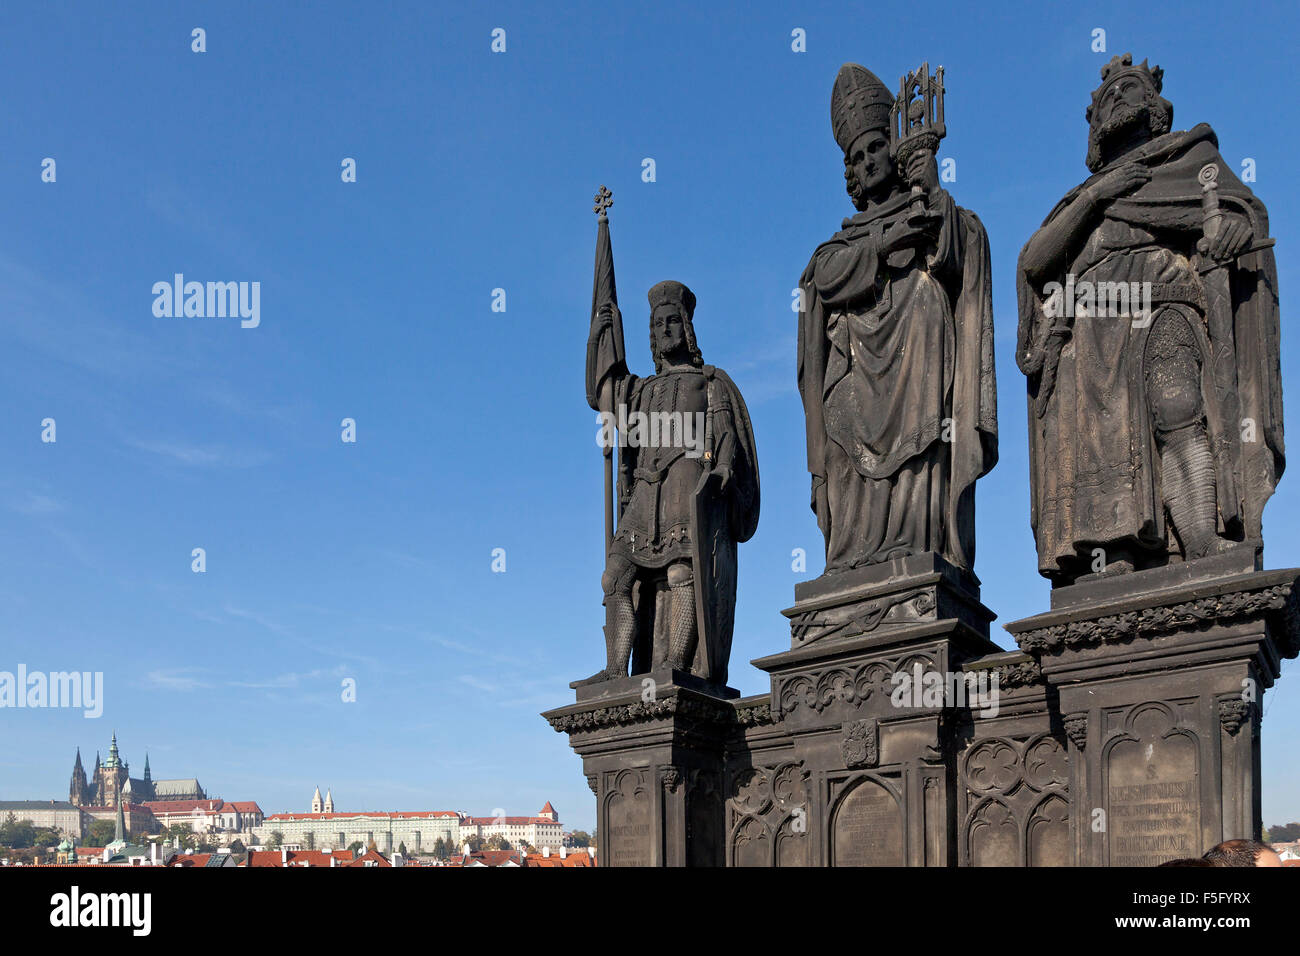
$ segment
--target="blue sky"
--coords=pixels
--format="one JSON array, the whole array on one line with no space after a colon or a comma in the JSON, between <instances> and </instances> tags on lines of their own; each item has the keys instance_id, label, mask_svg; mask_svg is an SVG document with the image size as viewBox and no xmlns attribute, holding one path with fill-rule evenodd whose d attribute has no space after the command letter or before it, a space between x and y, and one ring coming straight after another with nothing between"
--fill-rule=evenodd
<instances>
[{"instance_id":1,"label":"blue sky","mask_svg":"<svg viewBox=\"0 0 1300 956\"><path fill-rule=\"evenodd\" d=\"M0 16L4 112L0 165L0 669L104 671L105 716L88 721L75 711L5 711L0 717L0 798L64 798L75 747L90 761L114 728L136 774L148 749L155 777L197 775L213 796L257 800L266 812L307 808L314 786L331 787L339 808L534 812L551 799L567 824L590 829L595 809L577 758L537 713L573 700L566 684L601 664L601 464L582 382L598 183L615 191L611 228L632 368L650 370L644 291L664 277L680 278L697 292L696 331L707 362L727 368L749 401L761 462L764 510L756 537L742 548L732 683L747 695L767 689L750 659L786 648L794 583L820 571L821 540L808 505L790 293L813 248L851 212L828 119L831 83L841 62L860 61L890 84L924 59L946 68L948 134L939 155L957 160L956 201L980 214L992 241L1002 461L979 487L979 571L986 601L1004 623L1048 608L1029 525L1023 378L1014 365L1014 258L1049 208L1086 174L1084 109L1104 61L1124 50L1163 66L1177 129L1212 122L1229 163L1253 157L1276 237L1284 313L1297 285L1296 113L1283 76L1299 18L1285 5L1241 7L1225 22L1220 4L1136 5L882 5L754 3L703 10L696 4L476 4L462 12L416 3L149 3L109 10L90 4L8 5ZM1290 663L1264 703L1264 822L1298 819L1300 693ZM155 319L151 286L179 272L192 279L261 282L261 326L243 330L236 319ZM1300 566L1300 488L1289 474L1266 512L1267 566ZM1282 355L1285 389L1300 388L1293 350ZM791 572L794 547L810 553L808 574ZM39 441L43 418L57 419L57 444ZM342 158L356 158L357 183L340 182ZM190 52L192 28L206 29L207 53ZM357 443L340 441L342 418L357 420ZM194 547L207 549L207 573L190 571ZM40 181L42 158L57 160L57 182ZM357 680L357 702L340 701L342 678ZM807 53L791 52L792 29L807 30ZM492 573L492 549L506 549L506 574ZM489 51L495 27L506 29L506 53ZM1096 27L1107 30L1107 53L1089 49ZM492 289L506 289L506 312L491 311ZM641 182L643 158L655 159L656 183Z\"/></svg>"}]
</instances>

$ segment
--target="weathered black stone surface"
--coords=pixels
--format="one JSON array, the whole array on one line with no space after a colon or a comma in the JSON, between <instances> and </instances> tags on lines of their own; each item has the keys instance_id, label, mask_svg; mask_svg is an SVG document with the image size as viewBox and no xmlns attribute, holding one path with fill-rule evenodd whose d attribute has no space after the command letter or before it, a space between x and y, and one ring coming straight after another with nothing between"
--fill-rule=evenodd
<instances>
[{"instance_id":1,"label":"weathered black stone surface","mask_svg":"<svg viewBox=\"0 0 1300 956\"><path fill-rule=\"evenodd\" d=\"M1223 839L1258 838L1261 830L1259 739L1262 696L1280 675L1280 661L1300 653L1300 569L1203 575L1179 582L1171 567L1123 576L1132 583L1164 585L1135 593L1091 589L1094 597L1007 625L1022 649L1034 657L1057 696L1056 711L1068 736L1074 862L1083 865L1153 865L1176 857L1197 856Z\"/></svg>"},{"instance_id":2,"label":"weathered black stone surface","mask_svg":"<svg viewBox=\"0 0 1300 956\"><path fill-rule=\"evenodd\" d=\"M664 665L643 676L576 684L579 702L544 715L580 755L597 800L602 861L614 865L835 866L1152 865L1260 833L1260 702L1286 659L1300 655L1300 569L1263 571L1260 513L1282 470L1275 276L1262 207L1228 173L1191 180L1219 157L1207 127L1170 134L1159 74L1124 57L1112 61L1094 98L1089 164L1098 174L1068 197L1021 254L1020 363L1029 376L1033 502L1041 572L1054 580L1050 611L1005 625L1020 649L1005 652L993 644L973 565L973 483L995 459L996 424L980 390L993 387L991 356L985 361L987 250L977 221L935 188L926 172L943 125L917 120L908 91L943 83L924 69L906 79L897 101L860 66L841 70L831 110L851 192L862 213L819 250L804 277L799 350L814 508L827 540L827 573L795 587L790 648L752 662L770 675L770 693L742 699L715 681ZM1164 282L1147 323L1045 315L1039 282L1075 262L1110 280L1125 262ZM872 335L905 322L952 327L957 354L933 361L934 345L895 327L904 351L883 354L882 382L836 391L857 373L847 357L881 345ZM970 429L928 444L927 422L948 409L925 401L938 369L954 373L953 411ZM941 274L946 247L966 263L961 296L921 308L915 291ZM1100 231L1105 247L1135 252L1116 261L1081 250ZM904 449L908 467L893 470L887 456Z\"/></svg>"},{"instance_id":3,"label":"weathered black stone surface","mask_svg":"<svg viewBox=\"0 0 1300 956\"><path fill-rule=\"evenodd\" d=\"M979 602L979 587L973 576L953 566L937 553L928 553L896 558L853 570L830 574L795 585L796 605L781 612L791 619L792 647L877 631L888 631L913 624L949 619L959 620L978 633L988 637L990 621L996 616Z\"/></svg>"},{"instance_id":4,"label":"weathered black stone surface","mask_svg":"<svg viewBox=\"0 0 1300 956\"><path fill-rule=\"evenodd\" d=\"M932 76L926 66L902 79L897 97L865 67L846 63L835 80L831 104L832 131L843 152L846 186L858 213L816 249L800 280L801 304L798 337L798 379L805 412L812 506L826 541L826 569L828 576L897 557L935 552L967 572L974 568L974 486L997 462L997 426L988 238L976 215L958 206L939 182L934 153L944 132L942 67Z\"/></svg>"},{"instance_id":5,"label":"weathered black stone surface","mask_svg":"<svg viewBox=\"0 0 1300 956\"><path fill-rule=\"evenodd\" d=\"M605 418L607 557L601 584L604 592L606 664L585 683L600 683L662 667L688 672L721 688L727 683L737 585L737 545L749 539L757 527L760 503L759 473L752 425L742 395L725 371L705 364L693 330L696 296L686 285L669 279L649 289L651 350L656 374L644 378L631 373L626 365L622 318L618 310L607 216L612 196L603 186L595 199L599 220L591 321L586 360L586 392L589 405ZM618 444L617 483L613 476L613 445Z\"/></svg>"},{"instance_id":6,"label":"weathered black stone surface","mask_svg":"<svg viewBox=\"0 0 1300 956\"><path fill-rule=\"evenodd\" d=\"M1025 246L1018 265L1019 323L1017 361L1027 377L1033 526L1042 574L1063 586L1090 572L1121 572L1211 556L1234 546L1262 548L1262 511L1284 469L1277 279L1266 209L1220 155L1214 130L1202 123L1186 131L1172 131L1173 106L1161 96L1163 72L1125 54L1109 61L1087 112L1089 179L1068 193Z\"/></svg>"}]
</instances>

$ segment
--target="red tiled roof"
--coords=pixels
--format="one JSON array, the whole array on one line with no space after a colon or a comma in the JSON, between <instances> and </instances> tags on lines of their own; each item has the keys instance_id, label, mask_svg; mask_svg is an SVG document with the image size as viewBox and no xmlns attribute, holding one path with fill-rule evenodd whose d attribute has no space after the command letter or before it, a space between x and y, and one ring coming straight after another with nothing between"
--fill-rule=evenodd
<instances>
[{"instance_id":1,"label":"red tiled roof","mask_svg":"<svg viewBox=\"0 0 1300 956\"><path fill-rule=\"evenodd\" d=\"M368 850L363 854L345 865L351 867L364 867L368 865L383 867L391 867L392 865L389 860L375 850Z\"/></svg>"},{"instance_id":2,"label":"red tiled roof","mask_svg":"<svg viewBox=\"0 0 1300 956\"><path fill-rule=\"evenodd\" d=\"M524 863L524 867L590 867L596 865L594 859L590 858L584 849L572 851L563 859L554 850L548 858L539 853L527 854Z\"/></svg>"},{"instance_id":3,"label":"red tiled roof","mask_svg":"<svg viewBox=\"0 0 1300 956\"><path fill-rule=\"evenodd\" d=\"M518 863L520 858L515 851L499 850L482 850L474 852L463 858L462 865L466 866L479 862L489 867L498 867L512 861Z\"/></svg>"},{"instance_id":4,"label":"red tiled roof","mask_svg":"<svg viewBox=\"0 0 1300 956\"><path fill-rule=\"evenodd\" d=\"M254 801L246 801L242 802L228 802L226 805L241 813L245 813L262 814L261 807Z\"/></svg>"},{"instance_id":5,"label":"red tiled roof","mask_svg":"<svg viewBox=\"0 0 1300 956\"><path fill-rule=\"evenodd\" d=\"M275 821L318 820L361 818L408 818L417 819L447 817L461 817L456 811L405 811L401 812L367 811L356 812L328 812L284 813L274 814L265 817L265 822L270 823Z\"/></svg>"},{"instance_id":6,"label":"red tiled roof","mask_svg":"<svg viewBox=\"0 0 1300 956\"><path fill-rule=\"evenodd\" d=\"M133 812L138 813L148 812L153 813L148 803L137 804L129 803L122 803L123 812L129 813ZM85 806L78 808L92 814L96 813L115 813L117 807L111 806Z\"/></svg>"},{"instance_id":7,"label":"red tiled roof","mask_svg":"<svg viewBox=\"0 0 1300 956\"><path fill-rule=\"evenodd\" d=\"M220 800L179 800L175 801L155 801L147 802L143 805L156 815L180 814L191 813L197 810L212 812L221 810L224 802Z\"/></svg>"},{"instance_id":8,"label":"red tiled roof","mask_svg":"<svg viewBox=\"0 0 1300 956\"><path fill-rule=\"evenodd\" d=\"M475 825L489 826L494 824L517 825L525 825L534 824L552 826L559 826L558 822L542 817L469 817L466 822Z\"/></svg>"},{"instance_id":9,"label":"red tiled roof","mask_svg":"<svg viewBox=\"0 0 1300 956\"><path fill-rule=\"evenodd\" d=\"M351 851L341 850L334 850L330 852L311 850L287 851L287 861L290 866L328 867L331 855L336 861L335 866L345 865L353 861ZM250 850L245 865L252 867L283 867L285 863L285 854L280 850L272 849Z\"/></svg>"},{"instance_id":10,"label":"red tiled roof","mask_svg":"<svg viewBox=\"0 0 1300 956\"><path fill-rule=\"evenodd\" d=\"M542 814L549 813L555 814L556 812L550 801L547 801L541 811Z\"/></svg>"}]
</instances>

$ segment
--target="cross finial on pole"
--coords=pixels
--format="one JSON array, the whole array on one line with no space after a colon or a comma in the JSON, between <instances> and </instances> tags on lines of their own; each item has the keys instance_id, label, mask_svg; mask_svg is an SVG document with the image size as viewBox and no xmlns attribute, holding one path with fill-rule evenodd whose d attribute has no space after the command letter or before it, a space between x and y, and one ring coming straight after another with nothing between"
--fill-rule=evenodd
<instances>
[{"instance_id":1,"label":"cross finial on pole","mask_svg":"<svg viewBox=\"0 0 1300 956\"><path fill-rule=\"evenodd\" d=\"M613 193L602 184L595 196L593 210L602 219L607 218L607 210L613 203Z\"/></svg>"}]
</instances>

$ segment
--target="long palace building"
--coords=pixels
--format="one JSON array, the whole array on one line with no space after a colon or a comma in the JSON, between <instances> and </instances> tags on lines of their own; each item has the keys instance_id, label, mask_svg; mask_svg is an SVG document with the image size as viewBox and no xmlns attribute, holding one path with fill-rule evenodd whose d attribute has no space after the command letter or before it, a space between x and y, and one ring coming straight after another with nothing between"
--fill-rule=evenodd
<instances>
[{"instance_id":1,"label":"long palace building","mask_svg":"<svg viewBox=\"0 0 1300 956\"><path fill-rule=\"evenodd\" d=\"M405 843L409 854L430 853L438 839L460 848L473 835L486 839L498 834L516 848L522 841L538 849L545 847L558 848L563 844L562 824L549 800L535 817L474 817L455 811L338 812L334 810L331 792L323 800L317 787L312 804L312 812L271 814L255 832L260 842L267 845L278 832L283 846L310 849L342 849L357 841L368 847L372 841L380 852L390 853Z\"/></svg>"}]
</instances>

